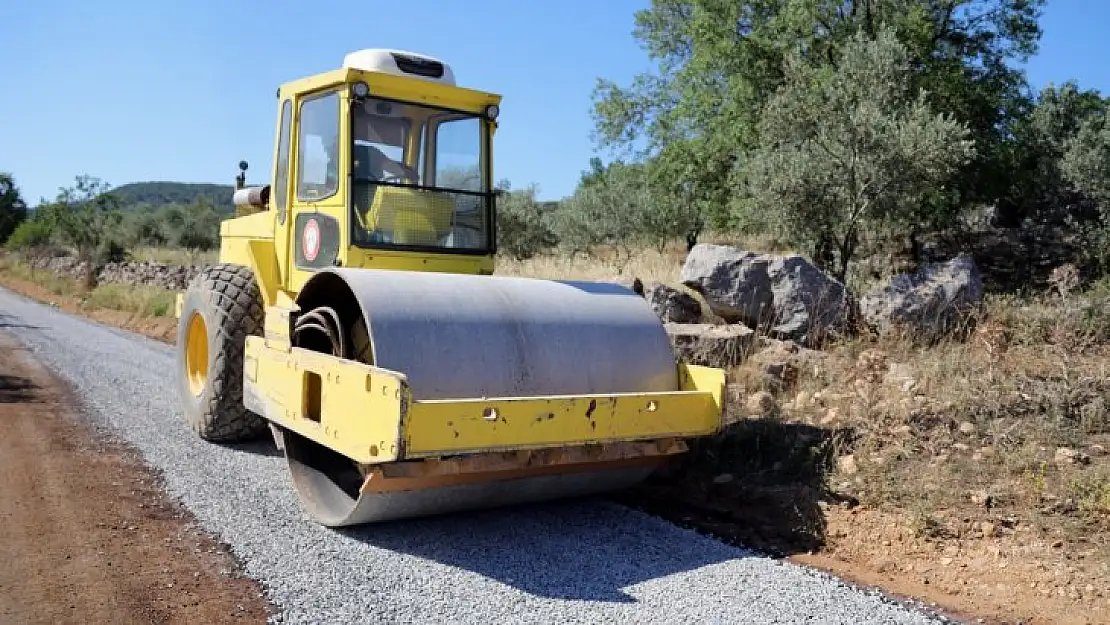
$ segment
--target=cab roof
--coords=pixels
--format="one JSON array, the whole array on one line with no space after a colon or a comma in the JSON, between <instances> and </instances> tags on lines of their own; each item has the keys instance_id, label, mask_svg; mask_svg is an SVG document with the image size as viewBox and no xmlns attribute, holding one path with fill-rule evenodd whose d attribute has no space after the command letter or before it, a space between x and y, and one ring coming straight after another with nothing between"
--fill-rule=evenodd
<instances>
[{"instance_id":1,"label":"cab roof","mask_svg":"<svg viewBox=\"0 0 1110 625\"><path fill-rule=\"evenodd\" d=\"M502 98L499 94L457 86L454 72L450 66L435 57L401 50L371 48L351 52L344 57L341 67L287 82L279 86L278 97L307 93L334 86L362 81L369 85L371 95L421 102L433 105L477 111L490 104L499 104Z\"/></svg>"}]
</instances>

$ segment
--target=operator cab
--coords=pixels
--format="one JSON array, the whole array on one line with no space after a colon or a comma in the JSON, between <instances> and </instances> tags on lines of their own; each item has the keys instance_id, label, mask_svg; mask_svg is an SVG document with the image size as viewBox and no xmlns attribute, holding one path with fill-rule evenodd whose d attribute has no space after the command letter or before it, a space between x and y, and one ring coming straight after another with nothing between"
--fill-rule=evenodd
<instances>
[{"instance_id":1,"label":"operator cab","mask_svg":"<svg viewBox=\"0 0 1110 625\"><path fill-rule=\"evenodd\" d=\"M352 144L352 201L356 226L351 240L354 245L426 247L485 252L491 235L489 220L489 189L482 174L484 145L487 131L479 115L369 96L351 105Z\"/></svg>"},{"instance_id":2,"label":"operator cab","mask_svg":"<svg viewBox=\"0 0 1110 625\"><path fill-rule=\"evenodd\" d=\"M284 83L278 89L277 129L270 187L245 187L240 175L234 200L242 219L228 220L220 230L229 247L239 238L272 238L277 249L275 273L283 278L283 287L295 292L317 270L333 266L402 269L464 273L492 273L496 249L495 213L492 165L492 137L496 130L501 95L457 86L452 68L434 58L401 51L374 49L352 52L343 59L343 67ZM268 216L268 234L259 233ZM253 218L261 210L269 214Z\"/></svg>"}]
</instances>

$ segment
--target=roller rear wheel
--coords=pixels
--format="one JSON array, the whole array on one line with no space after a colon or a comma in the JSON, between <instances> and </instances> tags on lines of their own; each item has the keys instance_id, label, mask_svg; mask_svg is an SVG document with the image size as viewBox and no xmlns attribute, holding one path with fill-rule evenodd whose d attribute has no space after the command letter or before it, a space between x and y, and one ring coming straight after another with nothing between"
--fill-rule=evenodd
<instances>
[{"instance_id":1,"label":"roller rear wheel","mask_svg":"<svg viewBox=\"0 0 1110 625\"><path fill-rule=\"evenodd\" d=\"M214 442L234 442L254 439L267 429L265 420L246 409L243 403L243 359L246 336L261 335L264 314L260 291L252 271L246 267L229 264L218 264L206 268L193 280L186 293L178 328L178 350L177 369L178 389L184 405L185 422L203 439Z\"/></svg>"}]
</instances>

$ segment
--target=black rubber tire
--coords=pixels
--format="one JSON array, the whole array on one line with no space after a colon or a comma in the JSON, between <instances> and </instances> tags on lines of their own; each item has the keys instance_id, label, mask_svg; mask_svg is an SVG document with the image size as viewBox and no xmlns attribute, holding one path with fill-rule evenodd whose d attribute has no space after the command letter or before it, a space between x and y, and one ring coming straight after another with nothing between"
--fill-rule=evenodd
<instances>
[{"instance_id":1,"label":"black rubber tire","mask_svg":"<svg viewBox=\"0 0 1110 625\"><path fill-rule=\"evenodd\" d=\"M253 440L267 430L267 421L246 409L243 402L243 363L246 336L261 335L263 330L264 312L260 290L252 270L247 267L231 264L217 264L205 268L190 284L185 294L177 334L177 376L179 392L184 405L185 420L189 427L204 440L225 443ZM186 368L186 330L195 311L203 317L207 331L208 359L206 384L198 396L190 390Z\"/></svg>"}]
</instances>

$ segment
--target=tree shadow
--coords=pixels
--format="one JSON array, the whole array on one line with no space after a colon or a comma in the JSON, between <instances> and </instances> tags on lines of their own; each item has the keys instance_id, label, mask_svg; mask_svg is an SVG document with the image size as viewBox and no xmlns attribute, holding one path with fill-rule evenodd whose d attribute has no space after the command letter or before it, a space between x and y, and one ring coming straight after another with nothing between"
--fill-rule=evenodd
<instances>
[{"instance_id":1,"label":"tree shadow","mask_svg":"<svg viewBox=\"0 0 1110 625\"><path fill-rule=\"evenodd\" d=\"M693 539L682 529L657 520L629 518L629 511L595 496L536 504L526 504L480 511L340 529L334 530L354 539L379 548L407 554L483 575L535 596L555 599L634 604L638 600L621 589L633 585L750 555L716 541Z\"/></svg>"},{"instance_id":2,"label":"tree shadow","mask_svg":"<svg viewBox=\"0 0 1110 625\"><path fill-rule=\"evenodd\" d=\"M17 376L4 374L0 374L0 403L28 403L35 400L35 392L39 387L28 378Z\"/></svg>"},{"instance_id":3,"label":"tree shadow","mask_svg":"<svg viewBox=\"0 0 1110 625\"><path fill-rule=\"evenodd\" d=\"M41 329L41 326L32 325L24 322L19 318L5 313L0 312L0 328L36 329Z\"/></svg>"}]
</instances>

